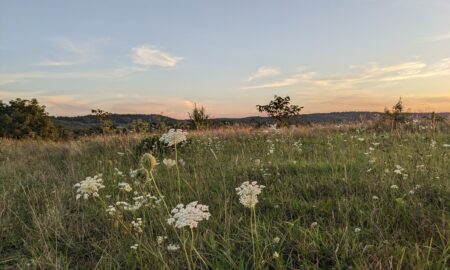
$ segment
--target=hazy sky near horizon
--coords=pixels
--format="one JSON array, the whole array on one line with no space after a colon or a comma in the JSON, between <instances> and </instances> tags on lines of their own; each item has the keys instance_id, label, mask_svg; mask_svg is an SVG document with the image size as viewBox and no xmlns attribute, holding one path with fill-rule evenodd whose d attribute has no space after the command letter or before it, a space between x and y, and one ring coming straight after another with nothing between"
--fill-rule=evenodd
<instances>
[{"instance_id":1,"label":"hazy sky near horizon","mask_svg":"<svg viewBox=\"0 0 450 270\"><path fill-rule=\"evenodd\" d=\"M274 95L290 95L294 103L304 106L304 113L359 110L380 111L386 106L392 106L400 96L411 111L450 111L450 0L397 0L233 1L86 1L48 1L0 0L0 100L7 101L14 98L37 98L54 115L87 115L93 107L117 113L157 113L185 119L194 102L205 107L215 117L233 117L257 115L255 105L267 103Z\"/></svg>"}]
</instances>

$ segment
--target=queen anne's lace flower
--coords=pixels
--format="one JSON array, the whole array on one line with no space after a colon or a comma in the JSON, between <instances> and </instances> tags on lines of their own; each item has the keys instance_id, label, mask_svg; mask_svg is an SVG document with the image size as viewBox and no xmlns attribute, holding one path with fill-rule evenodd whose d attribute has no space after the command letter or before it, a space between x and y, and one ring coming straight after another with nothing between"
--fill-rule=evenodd
<instances>
[{"instance_id":1,"label":"queen anne's lace flower","mask_svg":"<svg viewBox=\"0 0 450 270\"><path fill-rule=\"evenodd\" d=\"M110 216L114 216L117 210L116 209L113 205L109 205L106 210L106 211Z\"/></svg>"},{"instance_id":2,"label":"queen anne's lace flower","mask_svg":"<svg viewBox=\"0 0 450 270\"><path fill-rule=\"evenodd\" d=\"M247 181L243 183L242 183L240 187L236 188L237 193L240 197L239 199L240 203L249 208L254 208L258 201L257 195L259 195L264 187L266 186L262 185L258 185L256 181L251 182Z\"/></svg>"},{"instance_id":3,"label":"queen anne's lace flower","mask_svg":"<svg viewBox=\"0 0 450 270\"><path fill-rule=\"evenodd\" d=\"M169 146L172 146L183 142L187 140L186 135L187 133L182 131L181 129L170 129L169 131L161 136L160 141L163 142Z\"/></svg>"},{"instance_id":4,"label":"queen anne's lace flower","mask_svg":"<svg viewBox=\"0 0 450 270\"><path fill-rule=\"evenodd\" d=\"M198 202L194 201L185 206L182 204L178 204L171 212L172 215L167 221L169 225L173 225L177 228L189 227L190 228L196 228L199 222L203 220L208 220L210 216L209 209L207 205L198 204Z\"/></svg>"},{"instance_id":5,"label":"queen anne's lace flower","mask_svg":"<svg viewBox=\"0 0 450 270\"><path fill-rule=\"evenodd\" d=\"M167 250L170 251L176 251L180 249L180 246L177 244L170 244L167 246Z\"/></svg>"},{"instance_id":6,"label":"queen anne's lace flower","mask_svg":"<svg viewBox=\"0 0 450 270\"><path fill-rule=\"evenodd\" d=\"M168 237L166 236L157 236L157 242L160 246Z\"/></svg>"},{"instance_id":7,"label":"queen anne's lace flower","mask_svg":"<svg viewBox=\"0 0 450 270\"><path fill-rule=\"evenodd\" d=\"M135 220L131 221L131 225L134 231L139 234L142 233L143 233L143 223L142 218L138 218Z\"/></svg>"},{"instance_id":8,"label":"queen anne's lace flower","mask_svg":"<svg viewBox=\"0 0 450 270\"><path fill-rule=\"evenodd\" d=\"M74 185L74 187L78 188L76 192L77 192L76 198L77 200L81 197L86 200L91 196L94 197L98 197L99 195L98 193L100 189L106 188L103 184L102 174L98 174L93 177L88 177L84 180Z\"/></svg>"},{"instance_id":9,"label":"queen anne's lace flower","mask_svg":"<svg viewBox=\"0 0 450 270\"><path fill-rule=\"evenodd\" d=\"M273 256L274 260L275 259L279 258L279 253L275 251L272 256Z\"/></svg>"},{"instance_id":10,"label":"queen anne's lace flower","mask_svg":"<svg viewBox=\"0 0 450 270\"><path fill-rule=\"evenodd\" d=\"M121 182L119 183L118 184L118 185L120 189L121 190L126 192L130 192L132 191L132 187L127 183L125 182Z\"/></svg>"},{"instance_id":11,"label":"queen anne's lace flower","mask_svg":"<svg viewBox=\"0 0 450 270\"><path fill-rule=\"evenodd\" d=\"M276 237L272 239L274 240L272 241L274 244L278 244L280 241L280 237Z\"/></svg>"},{"instance_id":12,"label":"queen anne's lace flower","mask_svg":"<svg viewBox=\"0 0 450 270\"><path fill-rule=\"evenodd\" d=\"M176 165L176 160L168 159L164 158L163 160L163 164L169 168L170 168Z\"/></svg>"}]
</instances>

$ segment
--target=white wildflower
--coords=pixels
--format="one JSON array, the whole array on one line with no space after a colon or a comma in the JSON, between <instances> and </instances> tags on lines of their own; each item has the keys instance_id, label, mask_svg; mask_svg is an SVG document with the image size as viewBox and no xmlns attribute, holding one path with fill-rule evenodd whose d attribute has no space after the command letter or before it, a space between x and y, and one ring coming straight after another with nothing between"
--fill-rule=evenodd
<instances>
[{"instance_id":1,"label":"white wildflower","mask_svg":"<svg viewBox=\"0 0 450 270\"><path fill-rule=\"evenodd\" d=\"M137 250L137 249L139 245L137 244L135 244L129 247L133 250Z\"/></svg>"},{"instance_id":2,"label":"white wildflower","mask_svg":"<svg viewBox=\"0 0 450 270\"><path fill-rule=\"evenodd\" d=\"M275 237L274 239L273 237L273 242L274 244L278 244L280 241L280 237Z\"/></svg>"},{"instance_id":3,"label":"white wildflower","mask_svg":"<svg viewBox=\"0 0 450 270\"><path fill-rule=\"evenodd\" d=\"M358 227L356 227L354 230L355 233L358 233L362 230Z\"/></svg>"},{"instance_id":4,"label":"white wildflower","mask_svg":"<svg viewBox=\"0 0 450 270\"><path fill-rule=\"evenodd\" d=\"M436 141L432 139L430 145L431 148L435 148L436 146L437 141L436 143Z\"/></svg>"},{"instance_id":5,"label":"white wildflower","mask_svg":"<svg viewBox=\"0 0 450 270\"><path fill-rule=\"evenodd\" d=\"M131 185L125 182L121 182L119 183L118 184L118 185L120 189L121 190L126 192L130 192L132 191L132 187L130 186Z\"/></svg>"},{"instance_id":6,"label":"white wildflower","mask_svg":"<svg viewBox=\"0 0 450 270\"><path fill-rule=\"evenodd\" d=\"M177 145L178 144L183 142L187 140L186 135L187 133L182 131L181 129L170 129L169 131L161 136L160 141L163 142L169 146Z\"/></svg>"},{"instance_id":7,"label":"white wildflower","mask_svg":"<svg viewBox=\"0 0 450 270\"><path fill-rule=\"evenodd\" d=\"M425 165L421 164L422 165L417 165L416 168L421 171L425 171Z\"/></svg>"},{"instance_id":8,"label":"white wildflower","mask_svg":"<svg viewBox=\"0 0 450 270\"><path fill-rule=\"evenodd\" d=\"M273 258L275 259L279 258L279 253L275 251L273 254Z\"/></svg>"},{"instance_id":9,"label":"white wildflower","mask_svg":"<svg viewBox=\"0 0 450 270\"><path fill-rule=\"evenodd\" d=\"M118 168L114 168L115 172L115 174L119 176L123 176L124 175L122 171L121 172Z\"/></svg>"},{"instance_id":10,"label":"white wildflower","mask_svg":"<svg viewBox=\"0 0 450 270\"><path fill-rule=\"evenodd\" d=\"M157 236L157 241L158 245L160 245L169 237L165 236Z\"/></svg>"},{"instance_id":11,"label":"white wildflower","mask_svg":"<svg viewBox=\"0 0 450 270\"><path fill-rule=\"evenodd\" d=\"M116 212L116 208L112 205L109 205L106 210L106 211L110 216L114 216Z\"/></svg>"},{"instance_id":12,"label":"white wildflower","mask_svg":"<svg viewBox=\"0 0 450 270\"><path fill-rule=\"evenodd\" d=\"M203 220L208 220L210 217L209 209L207 205L198 204L198 202L194 201L185 206L185 208L183 204L178 204L171 212L171 217L167 221L169 225L175 224L173 225L178 228L188 227L192 229L197 227L199 222Z\"/></svg>"},{"instance_id":13,"label":"white wildflower","mask_svg":"<svg viewBox=\"0 0 450 270\"><path fill-rule=\"evenodd\" d=\"M176 165L176 160L170 159L163 158L165 159L163 159L163 163L166 167L170 168Z\"/></svg>"},{"instance_id":14,"label":"white wildflower","mask_svg":"<svg viewBox=\"0 0 450 270\"><path fill-rule=\"evenodd\" d=\"M130 205L126 202L122 201L118 201L117 203L116 201L116 206L127 206Z\"/></svg>"},{"instance_id":15,"label":"white wildflower","mask_svg":"<svg viewBox=\"0 0 450 270\"><path fill-rule=\"evenodd\" d=\"M131 221L131 225L133 230L137 233L139 234L143 233L143 223L142 218L138 218L135 220Z\"/></svg>"},{"instance_id":16,"label":"white wildflower","mask_svg":"<svg viewBox=\"0 0 450 270\"><path fill-rule=\"evenodd\" d=\"M379 200L379 197L375 195L373 197L372 195L372 200Z\"/></svg>"},{"instance_id":17,"label":"white wildflower","mask_svg":"<svg viewBox=\"0 0 450 270\"><path fill-rule=\"evenodd\" d=\"M167 250L170 251L176 251L180 249L180 246L177 244L170 244L167 246Z\"/></svg>"},{"instance_id":18,"label":"white wildflower","mask_svg":"<svg viewBox=\"0 0 450 270\"><path fill-rule=\"evenodd\" d=\"M395 165L396 169L394 171L395 174L399 174L399 175L403 173L404 169L405 168L403 168L399 165Z\"/></svg>"},{"instance_id":19,"label":"white wildflower","mask_svg":"<svg viewBox=\"0 0 450 270\"><path fill-rule=\"evenodd\" d=\"M180 158L178 161L180 165L184 167L186 164L186 162L184 160Z\"/></svg>"},{"instance_id":20,"label":"white wildflower","mask_svg":"<svg viewBox=\"0 0 450 270\"><path fill-rule=\"evenodd\" d=\"M318 226L318 222L312 222L310 226L312 228L314 228Z\"/></svg>"},{"instance_id":21,"label":"white wildflower","mask_svg":"<svg viewBox=\"0 0 450 270\"><path fill-rule=\"evenodd\" d=\"M87 199L91 196L94 197L99 197L99 193L98 195L99 190L105 188L103 184L102 174L98 174L93 177L88 177L84 180L74 185L74 187L78 188L76 192L77 192L76 198L77 200L81 197L86 200Z\"/></svg>"},{"instance_id":22,"label":"white wildflower","mask_svg":"<svg viewBox=\"0 0 450 270\"><path fill-rule=\"evenodd\" d=\"M392 184L390 188L394 190L394 189L398 189L398 186L394 184L393 186Z\"/></svg>"},{"instance_id":23,"label":"white wildflower","mask_svg":"<svg viewBox=\"0 0 450 270\"><path fill-rule=\"evenodd\" d=\"M240 197L239 199L240 203L249 208L254 208L257 203L258 203L258 199L257 197L265 186L263 185L258 185L256 181L251 182L247 181L243 183L242 183L240 187L236 188L237 193Z\"/></svg>"},{"instance_id":24,"label":"white wildflower","mask_svg":"<svg viewBox=\"0 0 450 270\"><path fill-rule=\"evenodd\" d=\"M138 174L139 173L139 169L134 170L132 169L131 168L129 174L131 178L135 178Z\"/></svg>"}]
</instances>

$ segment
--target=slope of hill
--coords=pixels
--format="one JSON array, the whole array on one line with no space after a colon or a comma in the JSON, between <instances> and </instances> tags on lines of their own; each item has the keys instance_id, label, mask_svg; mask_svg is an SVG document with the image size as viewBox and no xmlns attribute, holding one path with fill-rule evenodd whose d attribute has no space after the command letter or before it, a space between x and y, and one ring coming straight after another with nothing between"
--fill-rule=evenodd
<instances>
[{"instance_id":1,"label":"slope of hill","mask_svg":"<svg viewBox=\"0 0 450 270\"><path fill-rule=\"evenodd\" d=\"M341 123L375 119L382 114L378 112L333 112L331 113L323 113L305 114L291 119L291 124L318 123L324 123L328 122L333 123ZM151 123L157 125L162 122L170 126L187 124L189 120L185 119L181 120L157 114L112 114L110 117L114 124L120 127L126 127L130 125L132 121L140 119ZM98 119L93 115L85 115L87 116L64 117L52 117L55 123L71 129L87 129L92 128L98 125ZM273 123L269 117L251 116L252 117L234 118L215 118L210 120L213 125L218 125L251 124L256 124L256 125ZM406 113L409 117L418 118L430 117L430 113ZM450 113L439 113L439 115L446 118L450 118Z\"/></svg>"}]
</instances>

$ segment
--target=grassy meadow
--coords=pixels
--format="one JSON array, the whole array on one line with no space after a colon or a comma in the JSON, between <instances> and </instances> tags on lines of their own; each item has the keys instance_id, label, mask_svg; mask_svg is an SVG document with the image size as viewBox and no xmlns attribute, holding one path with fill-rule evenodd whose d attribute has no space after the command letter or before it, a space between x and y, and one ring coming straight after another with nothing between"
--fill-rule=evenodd
<instances>
[{"instance_id":1,"label":"grassy meadow","mask_svg":"<svg viewBox=\"0 0 450 270\"><path fill-rule=\"evenodd\" d=\"M171 148L152 149L159 164L142 175L139 170L141 156L152 148L143 148L141 142L147 136L137 135L94 137L65 142L22 141L0 140L0 269L396 269L448 269L450 265L450 146L449 126L435 130L428 127L394 131L378 131L358 125L344 126L327 125L274 130L243 128L231 128L187 133L188 141ZM209 206L210 219L199 221L196 228L175 228L167 223L171 210L180 203L187 204L193 201ZM254 181L265 186L257 197L259 201L252 209L241 204L235 189L246 181ZM77 183L98 174L103 181L97 196L77 199Z\"/></svg>"}]
</instances>

